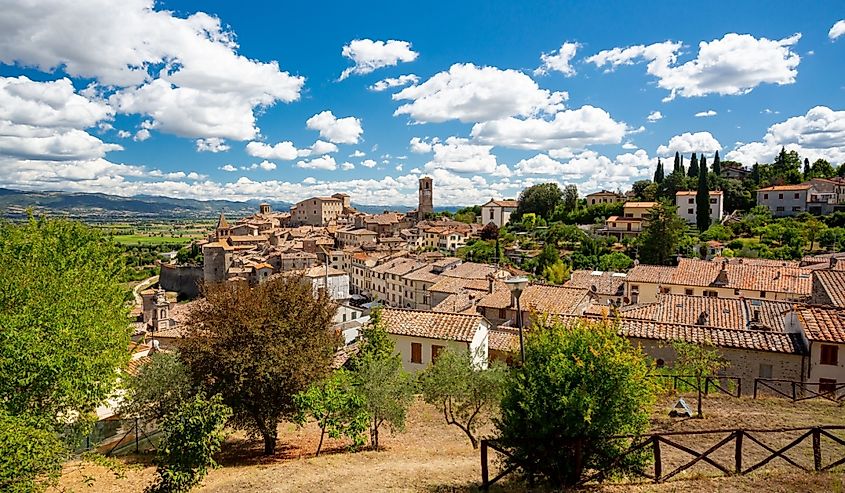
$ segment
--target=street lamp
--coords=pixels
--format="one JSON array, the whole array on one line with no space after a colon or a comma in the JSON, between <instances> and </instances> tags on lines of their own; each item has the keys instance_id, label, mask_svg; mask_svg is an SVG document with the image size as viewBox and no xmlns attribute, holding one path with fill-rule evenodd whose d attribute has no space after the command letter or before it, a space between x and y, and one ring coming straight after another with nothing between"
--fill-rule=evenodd
<instances>
[{"instance_id":1,"label":"street lamp","mask_svg":"<svg viewBox=\"0 0 845 493\"><path fill-rule=\"evenodd\" d=\"M518 276L520 277L512 277L504 281L516 301L516 322L518 327L521 359L521 363L524 363L525 356L524 352L523 335L522 318L520 304L520 299L521 295L527 286L529 281L526 277Z\"/></svg>"}]
</instances>

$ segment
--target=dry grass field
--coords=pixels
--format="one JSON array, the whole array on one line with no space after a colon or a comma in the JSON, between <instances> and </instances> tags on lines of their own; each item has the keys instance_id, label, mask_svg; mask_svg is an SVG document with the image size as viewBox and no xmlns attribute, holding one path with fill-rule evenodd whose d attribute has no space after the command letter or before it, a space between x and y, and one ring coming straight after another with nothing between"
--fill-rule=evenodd
<instances>
[{"instance_id":1,"label":"dry grass field","mask_svg":"<svg viewBox=\"0 0 845 493\"><path fill-rule=\"evenodd\" d=\"M198 492L359 492L382 491L465 492L476 491L480 480L479 454L457 428L447 426L436 409L419 402L412 407L405 433L385 433L382 451L348 452L341 441L329 441L320 457L313 457L319 432L313 425L300 430L290 424L280 427L280 441L277 455L271 458L262 457L260 440L249 440L237 432L229 438L219 459L222 467L211 472ZM672 403L669 398L663 400L653 419L653 429L664 431L790 427L830 424L845 424L845 409L827 401L811 401L794 404L782 399L753 400L711 396L705 403L706 418L681 420L666 417ZM805 473L777 458L757 472L741 477L717 477L717 471L711 466L701 463L669 482L658 484L619 479L585 489L598 492L741 491L789 492L796 491L845 492L845 467L827 474ZM124 458L128 468L120 479L99 466L70 464L61 480L59 491L90 491L124 493L141 492L155 475L148 456ZM702 452L728 434L701 437L676 437L679 442ZM798 463L812 468L813 459L809 438L803 445L787 454ZM845 448L823 437L824 465L845 456ZM664 474L690 457L683 453L663 447ZM762 437L763 442L776 450L799 435L794 432ZM746 439L744 457L746 466L769 454ZM512 479L494 487L491 491L527 491L524 486ZM729 465L733 464L733 448L732 444L712 457ZM85 485L86 476L94 479L92 486Z\"/></svg>"}]
</instances>

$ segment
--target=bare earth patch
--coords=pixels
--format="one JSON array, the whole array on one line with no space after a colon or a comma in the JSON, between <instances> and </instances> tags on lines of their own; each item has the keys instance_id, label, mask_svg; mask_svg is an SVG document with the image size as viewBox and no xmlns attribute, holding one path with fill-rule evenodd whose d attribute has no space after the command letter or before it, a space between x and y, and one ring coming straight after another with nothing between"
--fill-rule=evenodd
<instances>
[{"instance_id":1,"label":"bare earth patch","mask_svg":"<svg viewBox=\"0 0 845 493\"><path fill-rule=\"evenodd\" d=\"M412 491L434 492L476 491L480 480L479 454L457 428L447 426L438 410L418 401L410 411L407 430L403 433L384 432L381 451L348 452L345 442L328 439L320 456L313 457L320 431L312 425L299 429L291 425L280 426L278 453L270 458L261 456L261 441L236 433L229 438L219 459L222 467L211 472L198 492L244 492L251 491L284 492L314 491L327 492ZM654 430L671 431L754 428L797 427L827 424L845 424L845 409L825 401L811 401L794 404L782 399L753 400L710 396L705 403L705 419L676 420L665 416L672 402L667 398L662 401L660 411L655 413L652 425ZM701 463L669 483L656 484L635 481L607 483L587 488L588 491L615 492L722 491L788 492L795 491L845 492L842 467L829 474L803 473L777 458L756 473L740 477L715 477L716 469ZM70 464L59 485L66 490L125 493L140 492L154 478L154 469L147 458L128 458L130 465L121 479L99 466ZM727 434L695 438L678 436L678 442L700 451L707 449ZM663 447L664 474L688 459L689 455ZM809 441L787 454L800 464L812 467L813 460ZM825 464L845 456L845 448L825 439L823 446ZM777 450L797 436L798 432L760 437L766 444ZM746 440L745 467L766 456L768 452ZM714 455L714 459L732 466L734 448L729 446ZM511 479L492 491L528 491L521 484ZM83 483L86 475L96 480L90 488Z\"/></svg>"}]
</instances>

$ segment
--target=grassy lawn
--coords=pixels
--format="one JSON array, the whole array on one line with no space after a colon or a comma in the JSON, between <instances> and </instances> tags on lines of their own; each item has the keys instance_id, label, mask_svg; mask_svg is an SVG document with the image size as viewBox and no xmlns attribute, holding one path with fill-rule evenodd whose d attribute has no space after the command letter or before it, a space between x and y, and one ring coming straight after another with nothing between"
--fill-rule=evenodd
<instances>
[{"instance_id":1,"label":"grassy lawn","mask_svg":"<svg viewBox=\"0 0 845 493\"><path fill-rule=\"evenodd\" d=\"M280 427L278 454L269 458L261 456L261 440L248 439L240 432L230 436L219 459L222 468L212 471L198 491L215 492L248 492L252 491L291 492L296 491L349 492L390 491L465 492L476 491L480 480L479 454L457 428L446 425L437 409L418 402L412 407L405 433L384 433L382 451L347 452L344 442L329 440L320 457L313 457L319 433L313 424L302 429L286 424ZM845 424L843 408L826 401L808 401L795 404L775 398L757 400L710 396L705 403L706 419L674 419L666 416L674 400L668 397L662 399L653 416L652 429L666 431L753 428L797 427L821 424ZM842 467L832 474L805 473L776 458L758 472L743 477L717 477L714 467L700 463L670 482L659 484L620 479L586 488L591 491L621 492L718 491L726 492L753 491L786 491L845 492ZM121 480L98 466L70 464L60 484L65 490L84 491L85 474L97 478L92 491L123 493L140 492L154 477L154 468L150 465L151 455L124 458L130 467ZM702 452L723 438L723 434L696 438L680 437L676 441ZM690 458L687 454L663 446L664 474ZM809 439L803 446L789 451L788 455L799 464L813 466ZM825 464L844 456L845 449L824 438L823 451ZM766 452L745 440L745 466L765 456ZM791 441L797 433L759 438L776 450ZM512 477L491 491L529 491ZM733 447L729 446L712 457L718 461L732 465ZM490 476L498 469L493 464Z\"/></svg>"}]
</instances>

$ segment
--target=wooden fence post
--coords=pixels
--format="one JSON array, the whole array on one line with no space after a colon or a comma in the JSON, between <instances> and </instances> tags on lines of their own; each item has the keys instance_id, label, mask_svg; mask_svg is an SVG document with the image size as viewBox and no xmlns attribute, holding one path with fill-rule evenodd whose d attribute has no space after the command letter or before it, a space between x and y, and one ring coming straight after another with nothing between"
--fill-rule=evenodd
<instances>
[{"instance_id":1,"label":"wooden fence post","mask_svg":"<svg viewBox=\"0 0 845 493\"><path fill-rule=\"evenodd\" d=\"M738 475L742 473L742 446L743 440L744 430L741 429L736 431L735 454L735 473Z\"/></svg>"},{"instance_id":2,"label":"wooden fence post","mask_svg":"<svg viewBox=\"0 0 845 493\"><path fill-rule=\"evenodd\" d=\"M488 444L486 439L481 439L481 464L482 482L481 489L488 492L489 488L488 453Z\"/></svg>"},{"instance_id":3,"label":"wooden fence post","mask_svg":"<svg viewBox=\"0 0 845 493\"><path fill-rule=\"evenodd\" d=\"M791 382L792 397L792 401L795 402L796 400L796 382L794 381Z\"/></svg>"},{"instance_id":4,"label":"wooden fence post","mask_svg":"<svg viewBox=\"0 0 845 493\"><path fill-rule=\"evenodd\" d=\"M742 395L742 379L741 377L737 379L737 397L741 397Z\"/></svg>"},{"instance_id":5,"label":"wooden fence post","mask_svg":"<svg viewBox=\"0 0 845 493\"><path fill-rule=\"evenodd\" d=\"M662 475L662 466L660 444L660 439L658 435L654 435L652 438L652 442L654 461L654 481L659 482Z\"/></svg>"},{"instance_id":6,"label":"wooden fence post","mask_svg":"<svg viewBox=\"0 0 845 493\"><path fill-rule=\"evenodd\" d=\"M812 440L814 461L814 465L815 471L820 471L822 466L821 446L820 444L821 432L819 428L815 427L812 431Z\"/></svg>"},{"instance_id":7,"label":"wooden fence post","mask_svg":"<svg viewBox=\"0 0 845 493\"><path fill-rule=\"evenodd\" d=\"M755 378L754 380L753 393L753 398L756 399L757 399L758 391L758 378Z\"/></svg>"}]
</instances>

